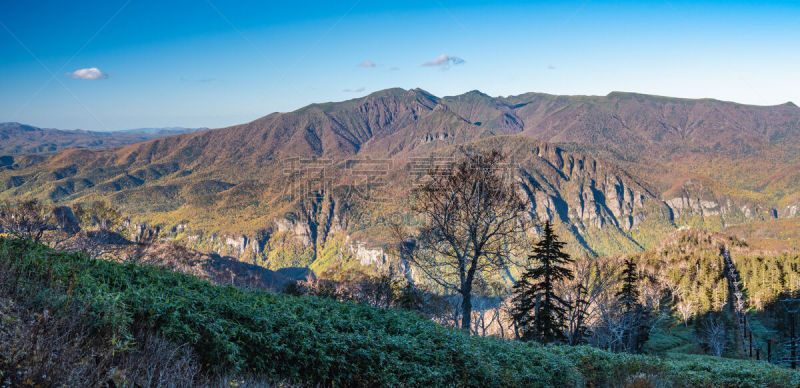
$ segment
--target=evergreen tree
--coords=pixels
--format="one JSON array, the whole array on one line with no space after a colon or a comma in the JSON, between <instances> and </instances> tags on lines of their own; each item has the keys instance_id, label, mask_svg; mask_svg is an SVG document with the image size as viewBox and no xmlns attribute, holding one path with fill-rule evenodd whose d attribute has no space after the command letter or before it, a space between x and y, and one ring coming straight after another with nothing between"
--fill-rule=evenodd
<instances>
[{"instance_id":1,"label":"evergreen tree","mask_svg":"<svg viewBox=\"0 0 800 388\"><path fill-rule=\"evenodd\" d=\"M624 261L625 267L622 273L622 288L616 295L620 304L623 308L622 313L622 322L625 322L624 326L623 340L628 351L639 352L649 337L649 332L648 327L650 319L650 311L643 305L639 302L638 279L637 265L631 257Z\"/></svg>"},{"instance_id":2,"label":"evergreen tree","mask_svg":"<svg viewBox=\"0 0 800 388\"><path fill-rule=\"evenodd\" d=\"M573 261L567 253L562 252L565 243L558 240L558 236L554 232L549 220L544 226L542 239L536 245L528 259L536 261L537 265L525 272L514 286L513 308L512 315L518 327L522 332L521 339L526 340L535 340L545 343L565 340L564 325L569 304L555 293L555 286L559 281L572 279L573 275L571 270L564 265Z\"/></svg>"},{"instance_id":3,"label":"evergreen tree","mask_svg":"<svg viewBox=\"0 0 800 388\"><path fill-rule=\"evenodd\" d=\"M534 290L534 279L530 270L522 274L513 287L513 294L511 312L517 334L519 338L525 341L533 340L533 332L530 328L532 327L533 318L538 306L538 296Z\"/></svg>"},{"instance_id":4,"label":"evergreen tree","mask_svg":"<svg viewBox=\"0 0 800 388\"><path fill-rule=\"evenodd\" d=\"M626 312L633 311L639 303L639 293L637 285L638 279L638 275L636 263L630 257L624 261L625 267L622 273L622 279L623 285L621 290L616 295L620 303Z\"/></svg>"}]
</instances>

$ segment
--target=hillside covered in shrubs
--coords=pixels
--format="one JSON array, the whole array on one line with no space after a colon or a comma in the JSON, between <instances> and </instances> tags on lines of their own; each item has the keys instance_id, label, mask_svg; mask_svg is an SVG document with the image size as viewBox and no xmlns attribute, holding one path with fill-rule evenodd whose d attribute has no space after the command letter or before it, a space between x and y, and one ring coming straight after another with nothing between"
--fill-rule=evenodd
<instances>
[{"instance_id":1,"label":"hillside covered in shrubs","mask_svg":"<svg viewBox=\"0 0 800 388\"><path fill-rule=\"evenodd\" d=\"M123 263L93 259L79 253L63 253L27 240L2 238L0 248L0 383L13 386L90 385L112 383L118 386L266 384L372 386L621 386L636 383L648 386L790 387L800 385L800 374L768 363L686 355L665 357L612 353L589 347L548 346L471 335L438 324L414 312L380 308L311 296L295 296L216 285L195 277L129 261Z\"/></svg>"}]
</instances>

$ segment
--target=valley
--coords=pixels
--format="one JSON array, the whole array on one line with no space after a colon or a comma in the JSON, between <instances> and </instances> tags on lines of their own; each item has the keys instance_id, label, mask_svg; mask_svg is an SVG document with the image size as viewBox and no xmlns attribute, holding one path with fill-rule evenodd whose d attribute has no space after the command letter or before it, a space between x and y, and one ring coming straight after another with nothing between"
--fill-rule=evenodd
<instances>
[{"instance_id":1,"label":"valley","mask_svg":"<svg viewBox=\"0 0 800 388\"><path fill-rule=\"evenodd\" d=\"M295 262L309 267L330 244L346 249L364 261L386 261L387 226L374 220L402 219L412 223L401 200L429 166L449 161L465 149L498 149L509 156L509 171L527 194L531 219L553 221L567 240L572 254L598 256L641 251L654 247L665 234L684 226L716 230L737 228L741 238L765 238L760 226L797 216L800 205L796 167L800 162L800 109L791 104L759 107L706 99L692 100L614 92L606 96L558 96L534 93L505 97L491 97L477 91L441 98L419 89L386 89L361 98L335 103L314 104L293 112L271 114L247 124L151 140L108 150L69 150L47 157L25 155L8 157L0 174L0 198L35 198L62 203L103 199L115 204L137 224L160 227L164 237L198 249L277 267L286 260L281 251L303 252ZM798 229L793 226L782 232L795 237Z\"/></svg>"},{"instance_id":2,"label":"valley","mask_svg":"<svg viewBox=\"0 0 800 388\"><path fill-rule=\"evenodd\" d=\"M160 387L257 388L274 387L797 388L800 384L800 104L799 2L440 1L266 2L115 0L77 3L46 1L0 3L0 387Z\"/></svg>"}]
</instances>

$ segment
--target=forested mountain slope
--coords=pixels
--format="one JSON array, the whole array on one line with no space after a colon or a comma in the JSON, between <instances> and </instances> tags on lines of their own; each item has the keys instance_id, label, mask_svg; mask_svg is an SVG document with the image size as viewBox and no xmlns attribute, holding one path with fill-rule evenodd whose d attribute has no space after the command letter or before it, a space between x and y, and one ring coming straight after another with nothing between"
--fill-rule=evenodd
<instances>
[{"instance_id":1,"label":"forested mountain slope","mask_svg":"<svg viewBox=\"0 0 800 388\"><path fill-rule=\"evenodd\" d=\"M47 158L27 156L5 157L0 175L0 198L33 196L62 203L104 198L117 205L137 223L160 224L169 235L192 246L276 264L291 256L294 264L310 265L325 249L345 250L364 262L384 261L385 219L403 217L409 223L406 199L414 181L432 164L445 163L468 149L502 149L509 157L509 173L530 199L530 216L557 221L575 253L598 255L638 251L653 246L668 232L684 225L716 229L734 225L751 225L798 215L800 184L800 109L791 104L757 107L713 100L690 100L617 92L604 96L556 96L533 93L508 97L491 97L476 91L441 99L422 90L389 89L344 102L314 104L292 112L271 114L249 123L231 127L167 137L104 151L68 150Z\"/></svg>"},{"instance_id":2,"label":"forested mountain slope","mask_svg":"<svg viewBox=\"0 0 800 388\"><path fill-rule=\"evenodd\" d=\"M110 132L101 132L81 130L64 130L40 128L13 122L0 123L0 156L5 157L16 155L50 153L73 148L108 148L135 143L159 137L197 131L202 129L194 129L174 127L166 128L144 128Z\"/></svg>"}]
</instances>

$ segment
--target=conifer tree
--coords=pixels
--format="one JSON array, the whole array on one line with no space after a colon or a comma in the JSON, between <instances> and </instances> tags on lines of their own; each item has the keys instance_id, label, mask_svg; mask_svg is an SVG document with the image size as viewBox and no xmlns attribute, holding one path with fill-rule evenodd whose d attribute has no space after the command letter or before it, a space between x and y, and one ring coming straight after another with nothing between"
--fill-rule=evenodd
<instances>
[{"instance_id":1,"label":"conifer tree","mask_svg":"<svg viewBox=\"0 0 800 388\"><path fill-rule=\"evenodd\" d=\"M518 327L522 332L521 339L526 340L535 340L545 343L565 340L564 329L564 324L569 303L565 301L555 293L555 286L559 281L572 279L573 275L571 270L564 265L573 262L569 255L562 251L565 243L558 240L558 236L554 232L549 220L544 226L542 239L535 246L529 258L537 262L535 266L524 273L514 287L514 294L512 315Z\"/></svg>"},{"instance_id":2,"label":"conifer tree","mask_svg":"<svg viewBox=\"0 0 800 388\"><path fill-rule=\"evenodd\" d=\"M531 330L533 319L538 306L538 301L536 293L534 289L535 281L533 278L532 271L528 270L517 281L513 287L513 293L511 313L514 323L516 329L520 339L526 341L533 340L533 330Z\"/></svg>"},{"instance_id":3,"label":"conifer tree","mask_svg":"<svg viewBox=\"0 0 800 388\"><path fill-rule=\"evenodd\" d=\"M629 258L625 260L625 267L622 273L622 288L616 295L620 304L622 305L622 321L625 322L623 335L624 339L625 347L628 351L636 352L640 351L642 347L649 337L648 326L650 319L650 311L639 302L639 293L637 284L638 280L638 275L637 266L633 259Z\"/></svg>"},{"instance_id":4,"label":"conifer tree","mask_svg":"<svg viewBox=\"0 0 800 388\"><path fill-rule=\"evenodd\" d=\"M626 312L629 312L634 310L638 304L639 298L639 292L637 286L638 276L636 263L630 258L629 258L624 261L625 267L622 273L622 277L623 285L621 290L616 295L621 304Z\"/></svg>"}]
</instances>

